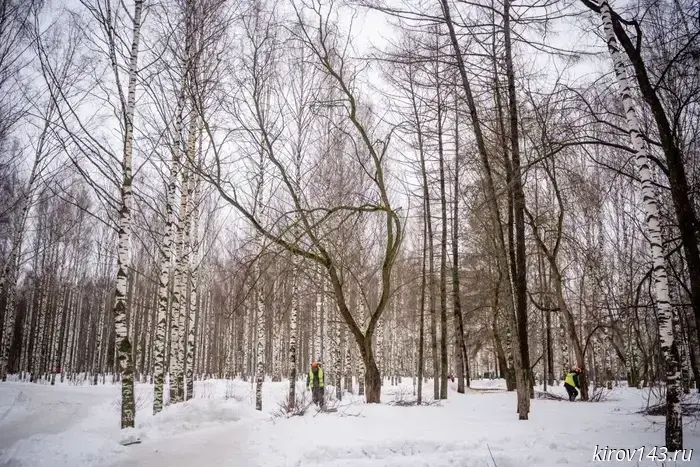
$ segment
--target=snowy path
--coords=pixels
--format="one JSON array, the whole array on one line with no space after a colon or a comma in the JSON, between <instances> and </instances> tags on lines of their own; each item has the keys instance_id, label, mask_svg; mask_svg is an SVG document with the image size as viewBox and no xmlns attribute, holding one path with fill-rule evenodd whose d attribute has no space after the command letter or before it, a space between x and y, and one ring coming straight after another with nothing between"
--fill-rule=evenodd
<instances>
[{"instance_id":1,"label":"snowy path","mask_svg":"<svg viewBox=\"0 0 700 467\"><path fill-rule=\"evenodd\" d=\"M107 465L123 449L115 440L119 438L118 409L119 386L110 385L93 387L89 386L73 386L65 383L54 386L30 383L7 382L0 385L0 463L0 467L42 467Z\"/></svg>"},{"instance_id":2,"label":"snowy path","mask_svg":"<svg viewBox=\"0 0 700 467\"><path fill-rule=\"evenodd\" d=\"M159 466L178 467L204 466L208 467L229 466L246 466L248 461L245 448L251 429L251 421L247 421L233 424L229 426L200 430L195 433L187 433L178 435L152 443L146 443L129 446L127 455L115 463L113 467Z\"/></svg>"},{"instance_id":3,"label":"snowy path","mask_svg":"<svg viewBox=\"0 0 700 467\"><path fill-rule=\"evenodd\" d=\"M104 402L104 395L92 392L78 391L62 391L50 386L44 385L32 384L30 385L17 385L10 388L0 407L0 450L5 450L17 442L28 437L62 433L87 418L93 409Z\"/></svg>"}]
</instances>

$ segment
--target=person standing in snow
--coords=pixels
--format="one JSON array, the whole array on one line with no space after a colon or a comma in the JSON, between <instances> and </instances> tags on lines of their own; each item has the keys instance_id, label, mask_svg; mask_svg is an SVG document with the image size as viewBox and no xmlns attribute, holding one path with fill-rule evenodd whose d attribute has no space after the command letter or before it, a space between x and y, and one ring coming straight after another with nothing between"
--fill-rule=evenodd
<instances>
[{"instance_id":1,"label":"person standing in snow","mask_svg":"<svg viewBox=\"0 0 700 467\"><path fill-rule=\"evenodd\" d=\"M312 402L321 408L324 408L324 388L325 384L324 379L324 373L317 361L312 361L311 368L307 376L307 390L312 390Z\"/></svg>"},{"instance_id":2,"label":"person standing in snow","mask_svg":"<svg viewBox=\"0 0 700 467\"><path fill-rule=\"evenodd\" d=\"M580 388L579 381L579 376L582 372L581 368L578 367L567 373L565 379L564 386L569 396L569 400L573 403L578 395L577 388Z\"/></svg>"}]
</instances>

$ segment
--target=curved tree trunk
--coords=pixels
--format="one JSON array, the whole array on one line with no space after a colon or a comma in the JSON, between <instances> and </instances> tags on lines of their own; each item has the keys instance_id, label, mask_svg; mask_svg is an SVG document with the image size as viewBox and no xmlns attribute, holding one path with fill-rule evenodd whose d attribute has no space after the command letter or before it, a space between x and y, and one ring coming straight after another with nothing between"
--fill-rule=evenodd
<instances>
[{"instance_id":1,"label":"curved tree trunk","mask_svg":"<svg viewBox=\"0 0 700 467\"><path fill-rule=\"evenodd\" d=\"M609 4L607 0L603 0L600 4L601 17L609 51L613 59L615 72L619 87L621 101L624 108L631 141L636 154L635 158L640 178L649 241L653 260L654 286L656 293L660 343L666 378L666 429L665 436L666 448L672 452L682 449L683 445L682 418L679 387L680 373L677 343L674 336L673 315L670 301L664 251L658 214L658 207L654 192L651 173L648 163L647 152L632 98L626 70L626 66L615 37Z\"/></svg>"},{"instance_id":2,"label":"curved tree trunk","mask_svg":"<svg viewBox=\"0 0 700 467\"><path fill-rule=\"evenodd\" d=\"M670 191L689 274L691 304L696 321L700 322L700 248L698 242L697 233L700 226L694 207L682 152L677 139L663 105L658 95L658 87L651 82L640 50L630 38L620 20L611 10L609 3L606 3L610 16L610 27L621 44L630 60L633 67L641 95L650 107L658 131L662 149L666 160ZM700 341L700 325L695 332ZM617 52L622 54L618 48Z\"/></svg>"}]
</instances>

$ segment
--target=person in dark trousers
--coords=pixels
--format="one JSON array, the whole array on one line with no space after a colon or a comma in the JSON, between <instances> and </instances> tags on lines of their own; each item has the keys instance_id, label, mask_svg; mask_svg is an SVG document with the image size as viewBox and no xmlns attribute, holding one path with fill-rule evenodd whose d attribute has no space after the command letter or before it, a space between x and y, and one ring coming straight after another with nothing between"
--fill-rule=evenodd
<instances>
[{"instance_id":1,"label":"person in dark trousers","mask_svg":"<svg viewBox=\"0 0 700 467\"><path fill-rule=\"evenodd\" d=\"M307 389L312 391L312 402L323 409L325 404L324 399L325 384L324 379L324 373L317 361L312 361L311 368L307 376Z\"/></svg>"},{"instance_id":2,"label":"person in dark trousers","mask_svg":"<svg viewBox=\"0 0 700 467\"><path fill-rule=\"evenodd\" d=\"M582 372L581 368L578 367L567 373L565 379L564 386L569 396L569 400L573 403L578 395L578 387L580 389L579 376Z\"/></svg>"}]
</instances>

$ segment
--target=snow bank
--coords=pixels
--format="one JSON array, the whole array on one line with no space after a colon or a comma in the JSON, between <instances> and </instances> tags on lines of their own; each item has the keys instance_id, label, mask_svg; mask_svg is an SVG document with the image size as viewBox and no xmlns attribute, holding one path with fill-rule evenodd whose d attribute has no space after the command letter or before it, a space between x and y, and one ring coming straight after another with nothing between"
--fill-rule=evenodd
<instances>
[{"instance_id":1,"label":"snow bank","mask_svg":"<svg viewBox=\"0 0 700 467\"><path fill-rule=\"evenodd\" d=\"M166 407L156 416L152 415L152 385L136 384L135 391L137 411L135 429L120 430L120 385L80 386L64 384L54 386L32 383L7 383L0 385L0 467L70 467L107 466L134 448L122 446L121 442L128 438L139 438L145 443L197 431L229 426L247 418L253 419L264 415L255 412L249 403L250 384L242 382L212 381L196 382L196 393L199 397L183 403Z\"/></svg>"},{"instance_id":2,"label":"snow bank","mask_svg":"<svg viewBox=\"0 0 700 467\"><path fill-rule=\"evenodd\" d=\"M10 467L31 467L52 466L62 467L105 465L124 449L116 442L120 430L112 417L99 414L109 414L112 409L111 395L114 391L96 391L92 396L60 388L33 384L3 384L0 395L3 407L14 392L18 394L6 417L0 420L0 465Z\"/></svg>"},{"instance_id":3,"label":"snow bank","mask_svg":"<svg viewBox=\"0 0 700 467\"><path fill-rule=\"evenodd\" d=\"M155 416L144 417L138 421L136 429L124 430L124 436L134 436L143 440L151 439L155 440L173 436L204 428L211 428L240 421L244 419L260 417L255 410L247 404L239 402L234 399L212 398L207 399L201 398L188 401L178 404L166 406L163 411Z\"/></svg>"}]
</instances>

